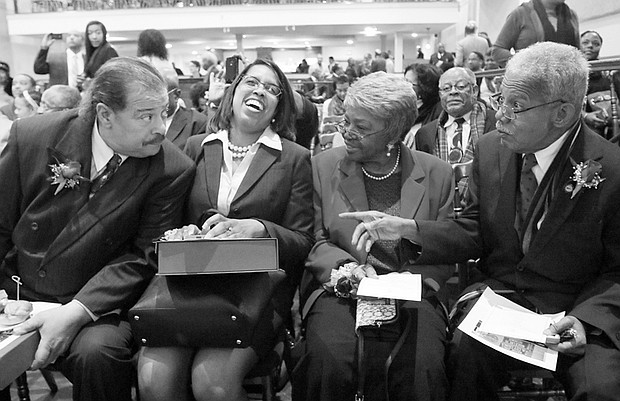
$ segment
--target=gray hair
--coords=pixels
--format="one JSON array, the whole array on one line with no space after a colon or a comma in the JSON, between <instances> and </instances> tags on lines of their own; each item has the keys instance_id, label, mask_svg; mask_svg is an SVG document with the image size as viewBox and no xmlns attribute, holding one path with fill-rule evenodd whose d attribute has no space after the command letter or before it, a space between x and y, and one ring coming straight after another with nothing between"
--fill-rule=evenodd
<instances>
[{"instance_id":1,"label":"gray hair","mask_svg":"<svg viewBox=\"0 0 620 401\"><path fill-rule=\"evenodd\" d=\"M76 108L79 104L81 100L81 96L79 92L76 88L65 85L54 85L47 89L43 94L44 98L45 97L51 96L53 100L53 107L56 109L71 109Z\"/></svg>"},{"instance_id":2,"label":"gray hair","mask_svg":"<svg viewBox=\"0 0 620 401\"><path fill-rule=\"evenodd\" d=\"M384 122L391 132L393 138L397 138L409 131L417 117L416 94L411 85L401 77L380 71L362 77L351 86L344 101L345 110L352 107L364 109L372 116Z\"/></svg>"},{"instance_id":3,"label":"gray hair","mask_svg":"<svg viewBox=\"0 0 620 401\"><path fill-rule=\"evenodd\" d=\"M166 92L166 83L161 75L156 68L146 61L133 57L116 57L106 62L97 72L81 102L80 109L80 114L95 116L97 104L102 103L108 106L114 111L120 111L125 109L128 96L130 90L134 90L136 85L145 90Z\"/></svg>"},{"instance_id":4,"label":"gray hair","mask_svg":"<svg viewBox=\"0 0 620 401\"><path fill-rule=\"evenodd\" d=\"M549 102L559 99L574 105L580 111L588 86L589 63L577 48L568 45L549 42L539 42L519 52L510 59L506 67L506 73L522 78L527 82L531 93L539 94L542 100Z\"/></svg>"}]
</instances>

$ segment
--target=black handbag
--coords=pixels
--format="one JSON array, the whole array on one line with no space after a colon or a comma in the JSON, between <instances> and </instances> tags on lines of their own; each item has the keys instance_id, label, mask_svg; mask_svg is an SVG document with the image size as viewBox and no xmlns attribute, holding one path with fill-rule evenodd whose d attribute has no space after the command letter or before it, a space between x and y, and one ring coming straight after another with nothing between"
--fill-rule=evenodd
<instances>
[{"instance_id":1,"label":"black handbag","mask_svg":"<svg viewBox=\"0 0 620 401\"><path fill-rule=\"evenodd\" d=\"M271 300L276 290L287 274L282 270L270 272L207 275L165 276L159 275L155 276L138 302L129 311L129 318L134 334L142 345L154 347L170 346L244 348L251 345L253 334L259 320L267 308L272 306Z\"/></svg>"}]
</instances>

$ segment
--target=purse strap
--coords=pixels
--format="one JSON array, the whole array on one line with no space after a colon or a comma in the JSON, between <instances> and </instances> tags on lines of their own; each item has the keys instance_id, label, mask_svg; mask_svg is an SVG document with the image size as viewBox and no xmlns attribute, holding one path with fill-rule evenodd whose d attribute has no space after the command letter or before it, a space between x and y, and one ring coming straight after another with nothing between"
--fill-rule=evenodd
<instances>
[{"instance_id":1,"label":"purse strap","mask_svg":"<svg viewBox=\"0 0 620 401\"><path fill-rule=\"evenodd\" d=\"M404 344L411 330L412 324L412 319L410 311L406 308L400 308L399 306L398 310L404 310L406 317L406 324L393 348L385 362L384 374L385 386L385 400L389 401L389 388L388 386L389 370L393 361ZM358 384L355 396L355 401L364 401L364 390L366 371L366 367L364 355L365 351L364 342L365 344L363 330L359 330L358 341Z\"/></svg>"}]
</instances>

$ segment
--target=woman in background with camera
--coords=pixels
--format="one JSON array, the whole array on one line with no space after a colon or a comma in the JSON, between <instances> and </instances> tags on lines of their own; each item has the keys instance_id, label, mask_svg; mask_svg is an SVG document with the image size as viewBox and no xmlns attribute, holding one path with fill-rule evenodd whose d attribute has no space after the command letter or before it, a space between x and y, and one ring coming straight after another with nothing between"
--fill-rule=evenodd
<instances>
[{"instance_id":1,"label":"woman in background with camera","mask_svg":"<svg viewBox=\"0 0 620 401\"><path fill-rule=\"evenodd\" d=\"M186 153L197 163L197 172L186 210L186 222L200 225L208 238L278 238L280 267L286 271L291 289L301 274L304 260L312 245L312 183L309 151L294 143L294 116L295 108L292 89L283 72L271 61L259 59L250 64L234 80L226 92L205 134L191 137L186 146ZM248 348L222 348L144 347L141 351L138 368L140 395L143 400L190 400L192 392L196 400L225 401L248 400L242 385L243 380L260 359L273 349L284 318L290 310L292 297L287 290L278 287L281 292L274 297L279 300L262 313L251 344Z\"/></svg>"}]
</instances>

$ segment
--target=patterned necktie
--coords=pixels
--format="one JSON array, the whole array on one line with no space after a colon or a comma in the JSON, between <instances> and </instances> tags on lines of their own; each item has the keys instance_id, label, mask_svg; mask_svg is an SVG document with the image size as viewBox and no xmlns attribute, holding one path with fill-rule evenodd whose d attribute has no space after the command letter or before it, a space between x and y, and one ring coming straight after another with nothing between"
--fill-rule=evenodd
<instances>
[{"instance_id":1,"label":"patterned necktie","mask_svg":"<svg viewBox=\"0 0 620 401\"><path fill-rule=\"evenodd\" d=\"M462 146L462 142L463 126L465 119L461 117L454 120L457 125L452 141L451 147L448 156L448 162L451 164L460 163L462 159L464 154Z\"/></svg>"},{"instance_id":2,"label":"patterned necktie","mask_svg":"<svg viewBox=\"0 0 620 401\"><path fill-rule=\"evenodd\" d=\"M457 127L455 131L455 134L453 138L453 146L454 148L458 148L462 150L462 141L463 125L465 121L465 119L461 117L454 120L457 124Z\"/></svg>"},{"instance_id":3,"label":"patterned necktie","mask_svg":"<svg viewBox=\"0 0 620 401\"><path fill-rule=\"evenodd\" d=\"M103 173L96 177L92 182L91 191L91 195L95 193L100 190L103 185L110 180L113 174L117 171L119 166L121 162L121 158L118 154L114 154L107 164Z\"/></svg>"},{"instance_id":4,"label":"patterned necktie","mask_svg":"<svg viewBox=\"0 0 620 401\"><path fill-rule=\"evenodd\" d=\"M532 169L537 163L536 158L534 154L526 154L524 158L521 173L520 184L521 208L520 213L521 221L524 222L538 185L537 181Z\"/></svg>"}]
</instances>

